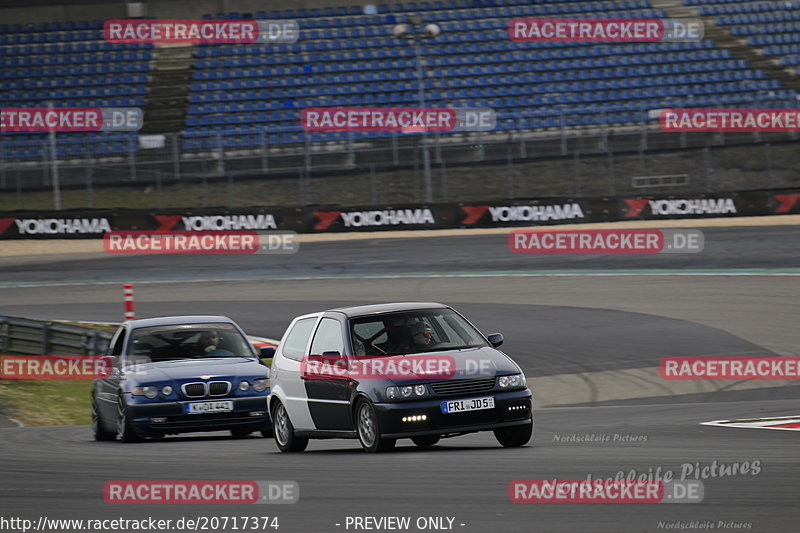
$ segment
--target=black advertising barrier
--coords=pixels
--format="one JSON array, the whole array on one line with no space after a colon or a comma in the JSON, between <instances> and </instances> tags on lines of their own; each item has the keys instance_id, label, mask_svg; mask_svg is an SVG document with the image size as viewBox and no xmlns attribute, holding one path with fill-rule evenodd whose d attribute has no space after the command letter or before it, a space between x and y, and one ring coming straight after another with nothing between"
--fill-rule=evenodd
<instances>
[{"instance_id":1,"label":"black advertising barrier","mask_svg":"<svg viewBox=\"0 0 800 533\"><path fill-rule=\"evenodd\" d=\"M98 238L110 230L187 230L192 231L253 230L257 231L288 230L304 233L522 226L530 226L609 221L751 216L782 214L800 214L800 189L786 189L688 195L654 195L582 198L546 198L519 200L387 206L278 208L256 207L230 209L222 208L146 210L112 209L54 211L25 211L0 214L0 239L39 239Z\"/></svg>"},{"instance_id":2,"label":"black advertising barrier","mask_svg":"<svg viewBox=\"0 0 800 533\"><path fill-rule=\"evenodd\" d=\"M28 211L0 214L0 239L53 239L76 238L100 238L105 232L115 229L116 217L114 210L104 209L103 210L59 211ZM140 213L139 219L143 219Z\"/></svg>"},{"instance_id":3,"label":"black advertising barrier","mask_svg":"<svg viewBox=\"0 0 800 533\"><path fill-rule=\"evenodd\" d=\"M372 206L337 208L323 208L309 209L305 216L304 227L297 231L306 232L328 232L396 230L435 229L454 228L453 216L446 208L449 204L426 205Z\"/></svg>"},{"instance_id":4,"label":"black advertising barrier","mask_svg":"<svg viewBox=\"0 0 800 533\"><path fill-rule=\"evenodd\" d=\"M478 227L526 226L605 221L610 219L608 207L614 207L614 203L605 198L587 198L583 199L561 198L548 198L546 199L514 200L476 203L462 203L454 205L455 227L465 228Z\"/></svg>"}]
</instances>

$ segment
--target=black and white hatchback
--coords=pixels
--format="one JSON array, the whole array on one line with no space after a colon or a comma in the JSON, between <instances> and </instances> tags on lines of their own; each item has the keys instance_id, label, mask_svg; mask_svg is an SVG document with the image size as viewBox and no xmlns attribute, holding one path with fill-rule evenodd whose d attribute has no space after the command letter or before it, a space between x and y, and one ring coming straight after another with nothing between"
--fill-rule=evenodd
<instances>
[{"instance_id":1,"label":"black and white hatchback","mask_svg":"<svg viewBox=\"0 0 800 533\"><path fill-rule=\"evenodd\" d=\"M305 450L310 438L358 438L364 450L373 452L391 449L399 438L410 438L418 446L433 446L442 438L482 431L493 431L500 444L511 448L529 443L533 433L532 399L523 374L518 365L497 348L504 342L501 334L485 336L451 307L436 303L394 303L333 309L294 318L284 335L272 361L269 404L277 446L284 452Z\"/></svg>"}]
</instances>

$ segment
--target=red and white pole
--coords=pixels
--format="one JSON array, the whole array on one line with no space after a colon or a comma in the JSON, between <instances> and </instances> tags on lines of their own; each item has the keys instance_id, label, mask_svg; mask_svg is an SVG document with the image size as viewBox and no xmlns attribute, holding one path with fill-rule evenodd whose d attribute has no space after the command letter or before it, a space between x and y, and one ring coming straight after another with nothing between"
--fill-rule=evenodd
<instances>
[{"instance_id":1,"label":"red and white pole","mask_svg":"<svg viewBox=\"0 0 800 533\"><path fill-rule=\"evenodd\" d=\"M133 284L123 284L124 292L124 298L125 320L131 320L135 319L134 306L134 299Z\"/></svg>"}]
</instances>

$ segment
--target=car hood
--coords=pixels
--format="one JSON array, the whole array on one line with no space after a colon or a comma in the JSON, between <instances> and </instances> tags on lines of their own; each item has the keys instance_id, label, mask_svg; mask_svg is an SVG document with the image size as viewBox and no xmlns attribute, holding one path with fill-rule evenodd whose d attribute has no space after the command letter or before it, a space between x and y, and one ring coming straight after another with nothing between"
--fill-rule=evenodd
<instances>
[{"instance_id":1,"label":"car hood","mask_svg":"<svg viewBox=\"0 0 800 533\"><path fill-rule=\"evenodd\" d=\"M226 357L222 358L192 359L157 362L135 365L125 369L126 378L140 383L149 382L165 382L169 381L182 383L200 379L209 380L216 378L232 379L248 377L268 377L269 369L256 360L243 357Z\"/></svg>"},{"instance_id":2,"label":"car hood","mask_svg":"<svg viewBox=\"0 0 800 533\"><path fill-rule=\"evenodd\" d=\"M492 347L481 347L456 350L439 351L404 355L362 358L355 358L356 361L364 360L354 369L363 377L385 378L398 384L415 383L452 379L484 378L521 372L520 368L512 359L502 352Z\"/></svg>"}]
</instances>

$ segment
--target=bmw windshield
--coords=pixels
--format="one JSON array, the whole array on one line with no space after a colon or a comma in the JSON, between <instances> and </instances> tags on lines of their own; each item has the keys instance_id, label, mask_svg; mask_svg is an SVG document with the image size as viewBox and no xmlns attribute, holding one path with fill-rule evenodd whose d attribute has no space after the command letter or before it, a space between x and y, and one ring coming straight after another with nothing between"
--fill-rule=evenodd
<instances>
[{"instance_id":1,"label":"bmw windshield","mask_svg":"<svg viewBox=\"0 0 800 533\"><path fill-rule=\"evenodd\" d=\"M131 364L142 364L173 360L230 357L255 357L246 339L233 325L226 323L199 323L138 328L132 332L128 351L127 362Z\"/></svg>"}]
</instances>

